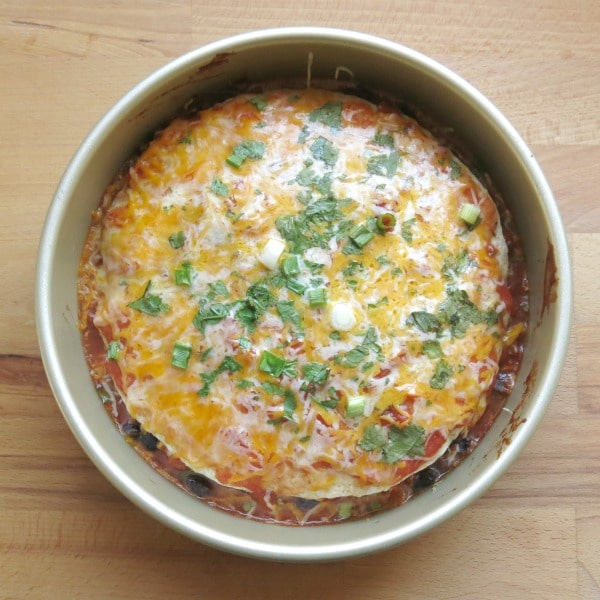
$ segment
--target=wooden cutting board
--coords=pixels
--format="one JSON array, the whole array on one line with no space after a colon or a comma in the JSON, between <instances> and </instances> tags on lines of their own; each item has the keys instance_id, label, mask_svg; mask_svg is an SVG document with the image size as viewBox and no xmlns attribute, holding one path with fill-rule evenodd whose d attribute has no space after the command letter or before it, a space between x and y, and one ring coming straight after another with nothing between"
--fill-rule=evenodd
<instances>
[{"instance_id":1,"label":"wooden cutting board","mask_svg":"<svg viewBox=\"0 0 600 600\"><path fill-rule=\"evenodd\" d=\"M600 143L600 3L596 0L517 0L436 2L432 0L319 2L315 0L212 1L187 0L126 2L6 0L0 4L0 147L0 514L0 599L70 598L353 599L443 599L480 600L505 598L554 600L600 598ZM433 57L459 73L488 96L515 125L535 153L552 186L569 235L575 279L575 316L569 355L555 399L532 442L506 475L476 503L447 523L407 545L374 556L323 565L289 565L239 558L199 545L159 525L122 497L100 474L75 442L53 399L40 362L33 315L34 266L41 227L56 184L79 143L104 112L135 83L176 56L199 45L239 32L282 25L321 25L365 31L400 42Z\"/></svg>"}]
</instances>

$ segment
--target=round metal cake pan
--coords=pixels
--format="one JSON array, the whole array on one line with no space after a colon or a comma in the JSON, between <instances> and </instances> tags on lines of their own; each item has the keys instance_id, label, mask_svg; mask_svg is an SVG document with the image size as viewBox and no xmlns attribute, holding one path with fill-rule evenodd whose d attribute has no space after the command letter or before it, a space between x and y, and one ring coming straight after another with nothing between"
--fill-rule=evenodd
<instances>
[{"instance_id":1,"label":"round metal cake pan","mask_svg":"<svg viewBox=\"0 0 600 600\"><path fill-rule=\"evenodd\" d=\"M80 146L66 170L50 206L40 243L36 280L36 316L42 358L55 398L73 434L100 471L128 498L162 523L200 542L237 554L282 561L319 561L345 558L379 551L415 538L456 514L486 491L519 455L537 427L557 387L568 344L572 303L571 274L565 234L553 195L529 148L504 116L483 95L450 70L422 54L393 42L354 32L320 28L283 28L240 35L199 48L162 67L130 91L103 117ZM123 439L100 403L88 372L77 325L77 270L92 211L97 207L103 191L122 165L154 131L165 124L192 97L217 98L238 85L292 79L304 84L333 78L337 77L409 102L448 127L453 128L494 181L513 216L524 245L530 282L530 318L528 340L517 384L501 414L476 450L456 469L436 485L404 505L363 520L319 527L289 527L251 521L215 510L180 490L147 465Z\"/></svg>"}]
</instances>

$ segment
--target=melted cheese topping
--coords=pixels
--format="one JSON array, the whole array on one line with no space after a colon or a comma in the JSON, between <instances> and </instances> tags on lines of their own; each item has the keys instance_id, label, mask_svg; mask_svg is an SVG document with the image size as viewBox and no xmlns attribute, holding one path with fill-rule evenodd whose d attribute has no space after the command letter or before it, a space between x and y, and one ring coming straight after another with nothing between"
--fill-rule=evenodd
<instances>
[{"instance_id":1,"label":"melted cheese topping","mask_svg":"<svg viewBox=\"0 0 600 600\"><path fill-rule=\"evenodd\" d=\"M161 132L134 163L121 186L98 215L100 225L89 235L96 254L81 266L80 288L82 323L90 316L111 351L111 373L131 415L190 468L228 486L308 498L359 496L385 490L434 461L483 414L497 371L508 316L498 291L507 276L507 251L494 201L465 166L414 121L392 109L346 95L322 90L278 90L256 97L245 94L203 111L193 119L177 119ZM463 204L477 205L481 222L470 228L458 215Z\"/></svg>"}]
</instances>

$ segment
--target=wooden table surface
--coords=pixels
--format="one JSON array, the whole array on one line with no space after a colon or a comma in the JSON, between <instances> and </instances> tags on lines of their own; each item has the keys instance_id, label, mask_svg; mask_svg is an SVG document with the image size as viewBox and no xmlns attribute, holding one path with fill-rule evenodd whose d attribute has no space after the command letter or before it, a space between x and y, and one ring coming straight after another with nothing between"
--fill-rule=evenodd
<instances>
[{"instance_id":1,"label":"wooden table surface","mask_svg":"<svg viewBox=\"0 0 600 600\"><path fill-rule=\"evenodd\" d=\"M441 2L434 0L280 0L208 2L197 0L146 1L4 0L0 4L0 376L0 598L93 598L330 599L544 599L600 599L600 150L600 2L596 0L492 0ZM204 43L249 30L286 25L320 25L360 30L398 41L445 63L481 90L510 119L534 151L554 191L569 237L575 281L575 316L569 355L556 396L541 426L521 457L491 490L460 515L413 542L377 555L319 566L267 563L229 555L197 544L151 520L116 491L84 455L60 415L44 375L35 333L33 286L38 237L55 187L76 147L103 113L135 83L173 58Z\"/></svg>"}]
</instances>

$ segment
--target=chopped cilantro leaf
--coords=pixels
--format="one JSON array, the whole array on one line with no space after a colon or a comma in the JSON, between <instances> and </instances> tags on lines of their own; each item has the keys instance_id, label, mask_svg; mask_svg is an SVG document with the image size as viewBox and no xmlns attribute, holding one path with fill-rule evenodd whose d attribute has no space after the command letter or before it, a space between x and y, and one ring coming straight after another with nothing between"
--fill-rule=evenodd
<instances>
[{"instance_id":1,"label":"chopped cilantro leaf","mask_svg":"<svg viewBox=\"0 0 600 600\"><path fill-rule=\"evenodd\" d=\"M216 369L207 373L201 373L200 375L204 383L203 387L198 391L198 395L205 397L209 394L211 386L220 374L226 371L233 373L242 370L242 365L237 362L233 357L227 355Z\"/></svg>"},{"instance_id":2,"label":"chopped cilantro leaf","mask_svg":"<svg viewBox=\"0 0 600 600\"><path fill-rule=\"evenodd\" d=\"M470 267L474 265L474 261L471 260L466 249L463 247L455 257L446 257L442 269L442 273L446 278L453 279L458 275L467 271Z\"/></svg>"},{"instance_id":3,"label":"chopped cilantro leaf","mask_svg":"<svg viewBox=\"0 0 600 600\"><path fill-rule=\"evenodd\" d=\"M366 451L380 450L384 447L388 440L385 430L381 427L376 425L368 425L365 429L362 437L358 443L359 447Z\"/></svg>"},{"instance_id":4,"label":"chopped cilantro leaf","mask_svg":"<svg viewBox=\"0 0 600 600\"><path fill-rule=\"evenodd\" d=\"M278 385L272 382L266 381L261 384L261 386L268 394L273 395L283 395L285 390L285 389Z\"/></svg>"},{"instance_id":5,"label":"chopped cilantro leaf","mask_svg":"<svg viewBox=\"0 0 600 600\"><path fill-rule=\"evenodd\" d=\"M368 159L367 168L368 173L375 175L380 175L392 178L395 174L400 162L400 156L398 152L393 151L388 154L382 154L373 156Z\"/></svg>"},{"instance_id":6,"label":"chopped cilantro leaf","mask_svg":"<svg viewBox=\"0 0 600 600\"><path fill-rule=\"evenodd\" d=\"M467 292L453 287L447 287L447 298L440 304L439 311L439 318L441 322L450 325L452 335L457 338L461 338L465 336L468 326L477 324L487 322L485 315L469 298Z\"/></svg>"},{"instance_id":7,"label":"chopped cilantro leaf","mask_svg":"<svg viewBox=\"0 0 600 600\"><path fill-rule=\"evenodd\" d=\"M319 405L325 408L330 409L335 409L339 402L339 397L337 391L332 387L327 388L327 394L324 400L315 400Z\"/></svg>"},{"instance_id":8,"label":"chopped cilantro leaf","mask_svg":"<svg viewBox=\"0 0 600 600\"><path fill-rule=\"evenodd\" d=\"M189 131L184 135L178 139L178 143L181 144L192 144L191 131Z\"/></svg>"},{"instance_id":9,"label":"chopped cilantro leaf","mask_svg":"<svg viewBox=\"0 0 600 600\"><path fill-rule=\"evenodd\" d=\"M455 160L450 158L449 163L451 167L450 174L451 179L454 180L458 179L461 175L462 171L461 165Z\"/></svg>"},{"instance_id":10,"label":"chopped cilantro leaf","mask_svg":"<svg viewBox=\"0 0 600 600\"><path fill-rule=\"evenodd\" d=\"M184 245L185 241L185 236L183 231L179 231L175 233L170 235L168 239L170 246L174 249L179 249Z\"/></svg>"},{"instance_id":11,"label":"chopped cilantro leaf","mask_svg":"<svg viewBox=\"0 0 600 600\"><path fill-rule=\"evenodd\" d=\"M268 105L267 101L263 98L259 96L258 96L251 98L247 101L258 109L257 110L261 111L265 109Z\"/></svg>"},{"instance_id":12,"label":"chopped cilantro leaf","mask_svg":"<svg viewBox=\"0 0 600 600\"><path fill-rule=\"evenodd\" d=\"M437 364L434 374L430 380L430 386L435 389L443 389L451 376L453 372L452 367L442 358Z\"/></svg>"},{"instance_id":13,"label":"chopped cilantro leaf","mask_svg":"<svg viewBox=\"0 0 600 600\"><path fill-rule=\"evenodd\" d=\"M210 188L211 192L218 196L225 197L228 195L229 191L228 187L215 175L211 184Z\"/></svg>"},{"instance_id":14,"label":"chopped cilantro leaf","mask_svg":"<svg viewBox=\"0 0 600 600\"><path fill-rule=\"evenodd\" d=\"M408 243L412 243L413 239L412 227L416 222L416 218L413 218L406 220L402 223L401 230L401 235L404 240Z\"/></svg>"},{"instance_id":15,"label":"chopped cilantro leaf","mask_svg":"<svg viewBox=\"0 0 600 600\"><path fill-rule=\"evenodd\" d=\"M334 129L341 128L342 124L341 120L342 108L342 102L329 101L321 107L314 110L309 114L309 120L312 122L319 122Z\"/></svg>"},{"instance_id":16,"label":"chopped cilantro leaf","mask_svg":"<svg viewBox=\"0 0 600 600\"><path fill-rule=\"evenodd\" d=\"M192 278L193 270L190 262L183 262L179 268L175 269L174 276L175 274L175 284L180 285L190 286L192 283Z\"/></svg>"},{"instance_id":17,"label":"chopped cilantro leaf","mask_svg":"<svg viewBox=\"0 0 600 600\"><path fill-rule=\"evenodd\" d=\"M366 451L381 451L381 457L382 461L388 464L394 463L403 458L419 456L423 454L425 450L425 431L422 427L412 424L404 428L400 428L393 426L387 430L377 425L370 425L365 428L362 438L358 443L359 447Z\"/></svg>"},{"instance_id":18,"label":"chopped cilantro leaf","mask_svg":"<svg viewBox=\"0 0 600 600\"><path fill-rule=\"evenodd\" d=\"M407 321L408 324L412 324L422 331L426 333L437 331L440 327L440 322L436 316L425 311L413 311Z\"/></svg>"},{"instance_id":19,"label":"chopped cilantro leaf","mask_svg":"<svg viewBox=\"0 0 600 600\"><path fill-rule=\"evenodd\" d=\"M296 370L297 359L289 361L274 354L266 350L262 353L259 365L259 369L275 377L283 375L290 377L295 377L297 373Z\"/></svg>"},{"instance_id":20,"label":"chopped cilantro leaf","mask_svg":"<svg viewBox=\"0 0 600 600\"><path fill-rule=\"evenodd\" d=\"M355 260L351 260L343 270L342 272L345 277L351 277L355 275L359 272L363 272L365 268L361 262Z\"/></svg>"},{"instance_id":21,"label":"chopped cilantro leaf","mask_svg":"<svg viewBox=\"0 0 600 600\"><path fill-rule=\"evenodd\" d=\"M265 150L265 145L263 142L252 140L245 140L235 146L230 156L226 160L227 163L236 168L239 168L246 159L259 159L263 157Z\"/></svg>"},{"instance_id":22,"label":"chopped cilantro leaf","mask_svg":"<svg viewBox=\"0 0 600 600\"><path fill-rule=\"evenodd\" d=\"M346 367L355 368L359 366L369 355L371 351L376 354L378 360L383 360L382 350L377 341L377 334L374 327L370 327L363 338L362 343L344 354L341 359L341 364Z\"/></svg>"},{"instance_id":23,"label":"chopped cilantro leaf","mask_svg":"<svg viewBox=\"0 0 600 600\"><path fill-rule=\"evenodd\" d=\"M425 430L421 427L415 424L411 424L404 428L399 428L394 426L390 428L386 446L382 450L382 461L388 464L392 464L405 457L412 457L424 455L425 447Z\"/></svg>"},{"instance_id":24,"label":"chopped cilantro leaf","mask_svg":"<svg viewBox=\"0 0 600 600\"><path fill-rule=\"evenodd\" d=\"M279 315L284 323L291 323L301 330L302 328L302 322L300 314L296 311L295 306L293 301L279 301L276 306Z\"/></svg>"},{"instance_id":25,"label":"chopped cilantro leaf","mask_svg":"<svg viewBox=\"0 0 600 600\"><path fill-rule=\"evenodd\" d=\"M193 324L200 332L204 333L207 325L211 324L215 324L223 320L229 314L229 305L221 303L216 303L203 307L194 315Z\"/></svg>"},{"instance_id":26,"label":"chopped cilantro leaf","mask_svg":"<svg viewBox=\"0 0 600 600\"><path fill-rule=\"evenodd\" d=\"M339 152L337 148L333 145L331 141L321 136L319 136L313 143L310 148L312 154L315 159L323 161L327 166L332 167L334 166L337 160Z\"/></svg>"},{"instance_id":27,"label":"chopped cilantro leaf","mask_svg":"<svg viewBox=\"0 0 600 600\"><path fill-rule=\"evenodd\" d=\"M435 340L428 340L422 343L422 353L430 358L440 358L444 355L439 341Z\"/></svg>"},{"instance_id":28,"label":"chopped cilantro leaf","mask_svg":"<svg viewBox=\"0 0 600 600\"><path fill-rule=\"evenodd\" d=\"M142 296L138 299L128 304L127 306L141 312L152 316L156 316L160 313L167 313L170 307L161 300L160 296L150 293L151 287L151 281L148 281Z\"/></svg>"},{"instance_id":29,"label":"chopped cilantro leaf","mask_svg":"<svg viewBox=\"0 0 600 600\"><path fill-rule=\"evenodd\" d=\"M210 301L219 296L225 298L229 297L229 292L226 287L224 283L220 280L213 283L209 283L209 287L210 291L207 297Z\"/></svg>"},{"instance_id":30,"label":"chopped cilantro leaf","mask_svg":"<svg viewBox=\"0 0 600 600\"><path fill-rule=\"evenodd\" d=\"M392 135L382 133L381 131L377 131L373 139L376 144L380 146L389 148L394 150L394 141Z\"/></svg>"},{"instance_id":31,"label":"chopped cilantro leaf","mask_svg":"<svg viewBox=\"0 0 600 600\"><path fill-rule=\"evenodd\" d=\"M239 347L243 350L248 350L252 347L252 343L251 340L245 337L240 337L238 343L239 343Z\"/></svg>"},{"instance_id":32,"label":"chopped cilantro leaf","mask_svg":"<svg viewBox=\"0 0 600 600\"><path fill-rule=\"evenodd\" d=\"M250 331L253 331L259 318L265 313L268 308L274 305L275 299L265 283L257 282L249 287L246 293L246 298L239 302L235 315L238 320Z\"/></svg>"},{"instance_id":33,"label":"chopped cilantro leaf","mask_svg":"<svg viewBox=\"0 0 600 600\"><path fill-rule=\"evenodd\" d=\"M317 362L308 362L302 366L302 371L307 382L322 386L328 379L330 371L329 367L325 364Z\"/></svg>"}]
</instances>

